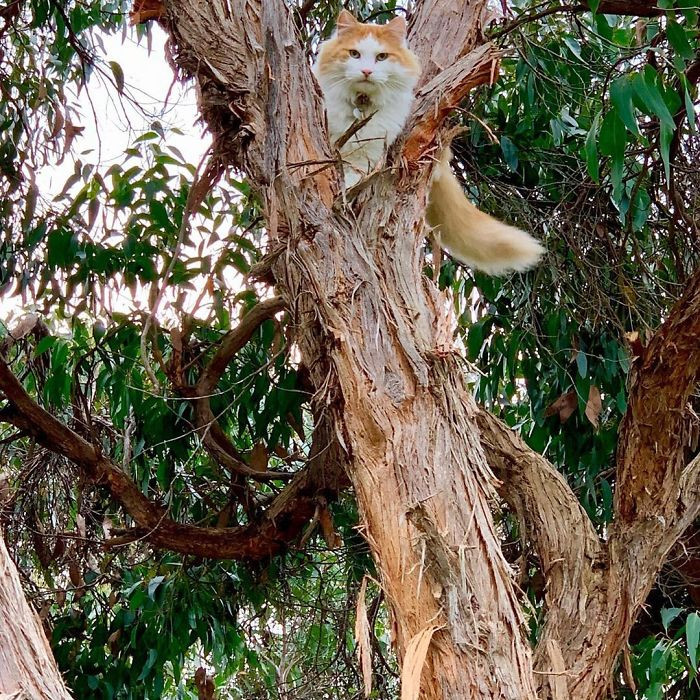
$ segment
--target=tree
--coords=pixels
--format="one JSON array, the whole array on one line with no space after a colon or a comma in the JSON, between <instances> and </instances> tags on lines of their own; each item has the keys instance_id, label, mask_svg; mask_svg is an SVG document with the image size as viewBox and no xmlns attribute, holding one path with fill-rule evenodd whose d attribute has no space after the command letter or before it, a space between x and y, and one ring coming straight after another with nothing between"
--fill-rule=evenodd
<instances>
[{"instance_id":1,"label":"tree","mask_svg":"<svg viewBox=\"0 0 700 700\"><path fill-rule=\"evenodd\" d=\"M0 538L0 574L2 581L0 588L0 651L0 690L3 698L39 697L70 698L68 692L51 656L47 641L36 613L30 609L25 600L17 572L9 558L4 542Z\"/></svg>"},{"instance_id":2,"label":"tree","mask_svg":"<svg viewBox=\"0 0 700 700\"><path fill-rule=\"evenodd\" d=\"M1 420L9 425L16 486L44 464L45 494L17 490L8 512L31 514L38 574L66 562L75 598L88 597L71 635L94 626L95 599L121 579L146 545L184 555L183 565L200 584L215 572L199 558L236 560L238 579L320 530L329 546L352 535L355 502L373 566L361 555L348 564L357 590L363 566L376 573L389 617L372 621L390 627L407 697L444 698L604 698L613 682L656 698L694 679L700 618L692 612L685 620L686 657L671 639L645 667L643 645L630 660L628 639L669 552L694 523L700 503L694 395L700 375L700 277L698 253L695 105L698 77L696 10L679 2L662 9L642 2L601 1L594 6L526 7L495 29L495 39L518 46L518 60L504 62L502 82L485 89L463 115L470 136L457 144L461 172L510 195L511 217L542 223L551 260L525 279L493 280L445 266L435 282L423 267L424 214L431 163L451 130L446 118L477 88L495 80L500 53L484 34L485 5L426 0L411 5L409 41L425 67L410 126L382 169L352 193L342 192L335 155L324 135L322 105L309 70L309 46L331 26L337 3L136 3L132 21L158 20L169 35L177 71L197 85L200 112L214 140L207 159L196 169L164 151L158 126L128 155L140 164L102 174L80 164L64 189L66 208L38 207L32 174L42 122L69 147L79 128L67 118L60 83L96 65L82 43L96 25L118 26L117 5L36 2L3 10L11 71L4 74L5 163L7 284L51 308L54 329L39 315L28 317L6 337L0 364ZM83 682L111 697L120 685L104 668L105 647L116 655L123 631L130 628L131 678L155 698L164 691L166 658L178 684L187 649L206 638L190 620L186 634L137 645L138 630L155 630L121 607L113 628L101 627L83 663L95 669ZM101 289L149 284L149 307L102 327ZM125 587L143 613L171 580L168 559ZM42 28L46 51L58 57L48 76L36 70L24 22ZM362 596L356 613L363 682L368 682L372 638ZM171 300L177 323L158 317L167 289L205 278L207 286ZM480 370L475 401L455 339L452 306L464 322L455 335ZM221 273L230 264L246 274L249 285L236 299ZM67 668L85 648L54 636L59 661ZM109 556L88 565L96 526L104 527ZM219 257L186 251L198 234L220 243ZM275 671L278 688L304 665L281 656ZM225 618L226 581L216 603L198 608L206 619ZM673 623L656 609L646 639ZM533 609L527 609L511 570L516 561ZM116 90L125 91L120 67L109 65ZM77 469L78 491L63 482L67 469ZM234 211L236 235L220 234ZM241 645L220 632L222 650ZM544 29L536 42L528 28L538 21ZM199 313L206 294L212 298L211 314ZM59 511L47 533L47 510Z\"/></svg>"}]
</instances>

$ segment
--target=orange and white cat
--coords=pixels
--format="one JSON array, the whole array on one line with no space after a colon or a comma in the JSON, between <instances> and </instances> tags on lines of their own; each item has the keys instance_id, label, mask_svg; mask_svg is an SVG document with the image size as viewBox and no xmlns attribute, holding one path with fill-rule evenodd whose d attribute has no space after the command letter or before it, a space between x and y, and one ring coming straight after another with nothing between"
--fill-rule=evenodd
<instances>
[{"instance_id":1,"label":"orange and white cat","mask_svg":"<svg viewBox=\"0 0 700 700\"><path fill-rule=\"evenodd\" d=\"M331 39L321 44L313 70L323 92L331 141L335 143L359 120L369 117L369 121L341 146L346 186L352 186L380 164L388 147L394 142L406 124L413 102L413 92L421 73L419 60L406 44L406 21L400 16L383 25L361 24L346 10L338 16L336 32ZM426 217L438 241L454 258L491 274L501 274L513 270L524 270L536 264L543 252L542 246L527 233L507 225L480 211L467 199L449 164L452 154L446 148L434 169Z\"/></svg>"}]
</instances>

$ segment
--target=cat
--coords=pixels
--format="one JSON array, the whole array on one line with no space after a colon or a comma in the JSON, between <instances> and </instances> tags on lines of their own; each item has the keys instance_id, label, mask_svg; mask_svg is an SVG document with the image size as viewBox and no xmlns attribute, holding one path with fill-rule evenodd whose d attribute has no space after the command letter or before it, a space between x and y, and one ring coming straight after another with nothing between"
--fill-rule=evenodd
<instances>
[{"instance_id":1,"label":"cat","mask_svg":"<svg viewBox=\"0 0 700 700\"><path fill-rule=\"evenodd\" d=\"M407 47L405 19L397 17L383 25L360 23L350 12L343 10L339 15L334 35L320 45L313 71L323 93L330 139L333 144L343 137L347 140L340 146L346 187L352 187L379 166L388 147L392 145L404 128L413 104L413 91L420 77L421 69L418 57ZM466 197L450 167L451 153L447 147L434 167L426 217L437 243L459 261L491 274L525 270L536 264L544 251L543 247L527 233L499 221L476 208ZM361 122L362 126L347 139L347 134Z\"/></svg>"}]
</instances>

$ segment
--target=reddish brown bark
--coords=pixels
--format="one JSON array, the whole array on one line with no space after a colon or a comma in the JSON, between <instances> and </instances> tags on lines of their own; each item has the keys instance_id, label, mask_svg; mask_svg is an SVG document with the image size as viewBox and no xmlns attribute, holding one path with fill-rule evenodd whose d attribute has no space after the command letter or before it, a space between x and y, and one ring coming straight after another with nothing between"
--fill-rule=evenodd
<instances>
[{"instance_id":1,"label":"reddish brown bark","mask_svg":"<svg viewBox=\"0 0 700 700\"><path fill-rule=\"evenodd\" d=\"M243 526L232 528L200 527L178 523L170 518L162 506L149 500L126 472L85 439L63 424L32 400L4 362L0 358L0 388L10 405L0 411L0 420L15 425L49 449L69 459L82 468L86 476L96 482L106 485L114 498L122 504L139 526L110 544L114 545L138 539L147 539L155 546L204 557L260 560L279 552L301 533L316 509L318 496L334 496L345 481L336 444L326 425L320 424L306 469L295 475L290 484L257 519Z\"/></svg>"}]
</instances>

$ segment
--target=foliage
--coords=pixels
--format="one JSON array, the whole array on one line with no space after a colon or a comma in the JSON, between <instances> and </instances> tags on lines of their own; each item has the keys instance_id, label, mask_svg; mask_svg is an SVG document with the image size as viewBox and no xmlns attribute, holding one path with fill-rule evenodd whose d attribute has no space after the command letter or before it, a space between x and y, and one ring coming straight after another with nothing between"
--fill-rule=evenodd
<instances>
[{"instance_id":1,"label":"foliage","mask_svg":"<svg viewBox=\"0 0 700 700\"><path fill-rule=\"evenodd\" d=\"M439 282L451 290L477 397L503 417L564 473L603 536L611 517L617 430L626 406L626 376L636 348L659 323L699 260L697 226L700 149L697 130L697 10L686 0L666 1L661 16L641 20L586 11L546 12L550 6L519 1L490 31L507 53L496 85L476 92L457 117L467 129L455 147L465 184L482 207L534 231L547 243L548 261L530 274L497 280L445 263ZM186 381L194 382L225 334L268 290L245 279L265 249L265 233L255 199L240 173L204 172L217 185L200 197L201 167L186 162L159 121L130 146L121 162L108 167L71 149L81 130L74 111L76 93L100 73L123 100L128 97L122 68L100 50L102 35L125 27L127 2L16 0L0 11L0 286L13 308L33 311L29 318L9 312L2 328L2 353L42 405L82 434L91 435L174 520L212 526L247 523L285 484L285 480L241 483L204 450L189 397L171 388L168 368L177 357ZM54 652L77 697L116 698L198 697L192 676L199 665L210 669L222 696L234 698L360 698L352 621L360 582L373 571L350 493L332 505L332 520L343 546L331 551L316 532L305 547L254 565L153 552L144 542L101 548L132 523L99 485L78 478L72 466L7 428L0 441L12 493L0 514L32 599L51 627ZM288 474L301 470L310 451L313 424L304 377L289 341L288 318L279 316L263 323L229 365L209 402L219 425L245 463ZM649 611L636 628L631 664L640 698L697 697L698 601L691 550L661 574ZM370 585L375 697L396 697L395 661L390 657L389 625L379 592ZM543 594L538 560L520 545L516 525L506 513L502 520L506 554L524 567L523 584L534 606L532 626L535 637ZM300 38L311 48L330 31L340 3L323 0L299 16ZM60 193L42 191L40 171L59 162L74 164ZM383 20L397 3L345 2L357 15ZM156 385L144 366L140 350L144 341L154 349ZM167 291L153 332L143 331L162 288ZM618 698L635 697L620 674ZM192 225L185 220L194 200Z\"/></svg>"}]
</instances>

